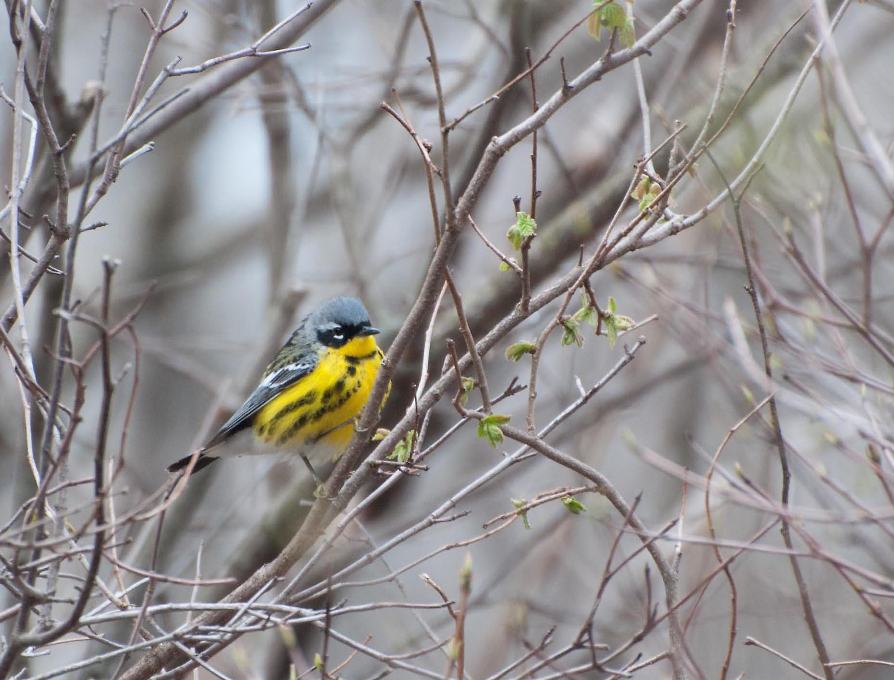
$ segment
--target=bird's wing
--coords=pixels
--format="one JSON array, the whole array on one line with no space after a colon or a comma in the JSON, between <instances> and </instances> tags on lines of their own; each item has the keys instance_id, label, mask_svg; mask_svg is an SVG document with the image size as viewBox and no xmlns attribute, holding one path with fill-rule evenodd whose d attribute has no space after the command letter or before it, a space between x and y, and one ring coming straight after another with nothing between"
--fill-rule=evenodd
<instances>
[{"instance_id":1,"label":"bird's wing","mask_svg":"<svg viewBox=\"0 0 894 680\"><path fill-rule=\"evenodd\" d=\"M250 426L254 415L266 404L286 388L302 379L312 371L318 362L316 356L280 365L275 360L263 380L246 400L221 427L204 448L209 449L221 443L235 433Z\"/></svg>"}]
</instances>

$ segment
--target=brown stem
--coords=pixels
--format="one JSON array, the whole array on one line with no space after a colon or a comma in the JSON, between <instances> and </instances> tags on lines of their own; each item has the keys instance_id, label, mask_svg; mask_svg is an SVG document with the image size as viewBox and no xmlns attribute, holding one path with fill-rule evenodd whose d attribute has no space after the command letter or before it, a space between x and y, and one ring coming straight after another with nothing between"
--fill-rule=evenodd
<instances>
[{"instance_id":1,"label":"brown stem","mask_svg":"<svg viewBox=\"0 0 894 680\"><path fill-rule=\"evenodd\" d=\"M755 286L750 255L740 210L741 198L747 190L747 184L739 196L734 194L731 186L715 162L717 170L728 190L730 200L733 206L737 232L746 272L747 282L746 291L749 296L757 325L762 354L764 372L769 382L773 380L767 335ZM811 598L796 555L789 553L789 560L800 598L804 617L827 680L834 680L834 673L828 665L829 657L813 608ZM783 509L788 509L791 485L791 473L775 397L771 395L769 400L771 423L782 475L781 502ZM785 546L791 553L794 549L788 517L781 515L782 524L780 529ZM714 162L709 151L707 156Z\"/></svg>"}]
</instances>

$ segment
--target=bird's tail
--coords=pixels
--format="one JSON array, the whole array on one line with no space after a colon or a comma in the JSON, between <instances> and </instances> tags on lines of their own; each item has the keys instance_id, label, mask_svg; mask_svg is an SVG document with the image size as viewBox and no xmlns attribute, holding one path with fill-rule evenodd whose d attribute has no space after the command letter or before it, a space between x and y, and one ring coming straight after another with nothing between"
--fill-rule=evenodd
<instances>
[{"instance_id":1,"label":"bird's tail","mask_svg":"<svg viewBox=\"0 0 894 680\"><path fill-rule=\"evenodd\" d=\"M193 474L203 469L219 458L205 453L200 453L196 460L195 464L192 469ZM167 467L167 472L178 472L187 468L193 458L193 453L174 462Z\"/></svg>"}]
</instances>

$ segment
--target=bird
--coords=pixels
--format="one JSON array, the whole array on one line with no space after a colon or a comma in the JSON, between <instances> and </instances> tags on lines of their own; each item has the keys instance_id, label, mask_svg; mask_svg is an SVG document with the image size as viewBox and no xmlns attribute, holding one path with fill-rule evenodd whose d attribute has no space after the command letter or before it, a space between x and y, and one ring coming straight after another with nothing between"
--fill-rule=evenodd
<instances>
[{"instance_id":1,"label":"bird","mask_svg":"<svg viewBox=\"0 0 894 680\"><path fill-rule=\"evenodd\" d=\"M367 403L385 355L373 337L381 332L371 325L368 312L361 301L354 297L340 296L328 300L304 317L286 342L267 366L258 385L243 403L201 449L170 464L166 469L174 474L186 469L195 457L192 473L201 470L222 457L239 454L284 451L299 454L316 481L320 481L311 462L337 459L347 447L354 433L354 421Z\"/></svg>"}]
</instances>

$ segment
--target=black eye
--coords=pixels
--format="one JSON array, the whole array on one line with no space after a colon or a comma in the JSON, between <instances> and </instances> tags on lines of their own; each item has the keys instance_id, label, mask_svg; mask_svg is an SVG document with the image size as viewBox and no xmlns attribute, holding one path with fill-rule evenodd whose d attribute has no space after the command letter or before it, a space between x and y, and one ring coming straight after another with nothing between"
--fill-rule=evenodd
<instances>
[{"instance_id":1,"label":"black eye","mask_svg":"<svg viewBox=\"0 0 894 680\"><path fill-rule=\"evenodd\" d=\"M346 341L348 335L346 329L342 326L336 326L320 330L318 337L321 342L326 345L336 347L343 345Z\"/></svg>"}]
</instances>

